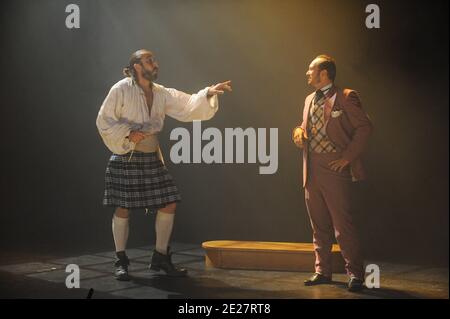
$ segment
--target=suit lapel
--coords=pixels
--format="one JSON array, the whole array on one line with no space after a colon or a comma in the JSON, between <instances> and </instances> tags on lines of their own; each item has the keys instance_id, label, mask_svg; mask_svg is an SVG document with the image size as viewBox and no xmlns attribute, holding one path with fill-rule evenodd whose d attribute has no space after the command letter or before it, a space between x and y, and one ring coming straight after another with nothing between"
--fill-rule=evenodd
<instances>
[{"instance_id":1,"label":"suit lapel","mask_svg":"<svg viewBox=\"0 0 450 319\"><path fill-rule=\"evenodd\" d=\"M304 114L303 115L304 119L303 124L304 122L305 127L302 128L305 130L305 132L308 126L309 114L312 103L311 103L314 97L314 94L312 94L306 99L305 103L306 103L304 110Z\"/></svg>"},{"instance_id":2,"label":"suit lapel","mask_svg":"<svg viewBox=\"0 0 450 319\"><path fill-rule=\"evenodd\" d=\"M330 100L328 99L326 99L324 107L324 119L325 125L327 124L330 118L331 111L333 107Z\"/></svg>"},{"instance_id":3,"label":"suit lapel","mask_svg":"<svg viewBox=\"0 0 450 319\"><path fill-rule=\"evenodd\" d=\"M332 111L336 106L337 100L338 102L337 96L337 90L335 86L333 86L329 93L329 97L325 100L324 111L324 118L325 126L327 125ZM330 98L334 96L336 93L336 96L333 104L331 103Z\"/></svg>"}]
</instances>

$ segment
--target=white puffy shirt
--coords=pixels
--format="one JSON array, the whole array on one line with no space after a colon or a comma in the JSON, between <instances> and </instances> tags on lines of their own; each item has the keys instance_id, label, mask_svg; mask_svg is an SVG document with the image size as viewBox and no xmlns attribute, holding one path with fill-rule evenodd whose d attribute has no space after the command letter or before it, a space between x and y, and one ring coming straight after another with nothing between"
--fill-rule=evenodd
<instances>
[{"instance_id":1,"label":"white puffy shirt","mask_svg":"<svg viewBox=\"0 0 450 319\"><path fill-rule=\"evenodd\" d=\"M207 99L208 87L192 95L177 90L172 88L166 88L161 85L153 83L153 103L150 116L148 109L144 92L140 86L131 78L124 78L113 86L104 100L97 117L96 124L99 132L106 146L115 154L126 154L132 149L134 144L127 138L131 130L137 130L146 132L152 134L160 132L163 127L165 114L177 120L185 122L196 120L207 120L212 118L218 109L218 100L217 95Z\"/></svg>"}]
</instances>

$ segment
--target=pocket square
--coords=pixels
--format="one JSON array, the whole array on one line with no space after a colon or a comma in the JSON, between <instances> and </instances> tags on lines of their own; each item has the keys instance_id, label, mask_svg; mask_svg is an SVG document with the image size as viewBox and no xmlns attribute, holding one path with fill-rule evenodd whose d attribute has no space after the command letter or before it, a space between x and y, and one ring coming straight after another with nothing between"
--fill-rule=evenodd
<instances>
[{"instance_id":1,"label":"pocket square","mask_svg":"<svg viewBox=\"0 0 450 319\"><path fill-rule=\"evenodd\" d=\"M337 110L339 111L333 111L331 112L331 116L332 118L336 118L342 115L343 111L341 110Z\"/></svg>"}]
</instances>

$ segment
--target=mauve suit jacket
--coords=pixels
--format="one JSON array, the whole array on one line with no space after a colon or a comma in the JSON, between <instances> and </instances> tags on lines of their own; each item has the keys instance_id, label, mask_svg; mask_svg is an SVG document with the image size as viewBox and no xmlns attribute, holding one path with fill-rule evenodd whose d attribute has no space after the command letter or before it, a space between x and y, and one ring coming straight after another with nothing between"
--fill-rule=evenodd
<instances>
[{"instance_id":1,"label":"mauve suit jacket","mask_svg":"<svg viewBox=\"0 0 450 319\"><path fill-rule=\"evenodd\" d=\"M368 140L373 130L372 124L368 116L364 111L357 93L353 90L336 88L336 98L333 105L327 100L324 111L326 130L328 137L342 153L342 157L350 162L350 167L353 181L363 180L366 178L366 174L361 157L368 144ZM315 95L315 92L306 97L303 113L303 120L300 126L306 131L308 123L311 102ZM306 141L303 146L303 188L307 183L308 158L309 147Z\"/></svg>"}]
</instances>

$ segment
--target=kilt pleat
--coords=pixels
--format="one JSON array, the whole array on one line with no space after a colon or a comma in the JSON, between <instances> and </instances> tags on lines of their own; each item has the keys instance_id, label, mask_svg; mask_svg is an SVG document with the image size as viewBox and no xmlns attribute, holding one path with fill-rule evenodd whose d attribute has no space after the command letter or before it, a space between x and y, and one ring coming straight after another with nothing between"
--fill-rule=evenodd
<instances>
[{"instance_id":1,"label":"kilt pleat","mask_svg":"<svg viewBox=\"0 0 450 319\"><path fill-rule=\"evenodd\" d=\"M105 189L103 201L103 205L110 206L128 208L146 208L150 210L155 210L174 202L179 202L181 198L179 191L167 169L157 156L157 153L150 153L134 152L129 162L130 153L122 155L112 154L106 168L105 179Z\"/></svg>"}]
</instances>

